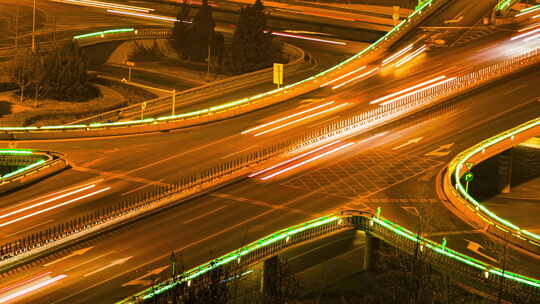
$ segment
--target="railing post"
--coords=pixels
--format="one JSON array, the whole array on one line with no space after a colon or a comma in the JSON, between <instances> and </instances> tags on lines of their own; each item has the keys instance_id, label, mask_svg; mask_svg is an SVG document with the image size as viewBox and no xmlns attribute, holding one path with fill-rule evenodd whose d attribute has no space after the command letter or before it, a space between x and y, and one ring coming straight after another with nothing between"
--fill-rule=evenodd
<instances>
[{"instance_id":1,"label":"railing post","mask_svg":"<svg viewBox=\"0 0 540 304\"><path fill-rule=\"evenodd\" d=\"M278 279L279 265L279 258L277 255L268 259L263 262L261 282L261 292L264 296L264 303L270 303L276 294L277 290L277 286L276 283Z\"/></svg>"},{"instance_id":2,"label":"railing post","mask_svg":"<svg viewBox=\"0 0 540 304\"><path fill-rule=\"evenodd\" d=\"M510 193L511 185L512 168L513 158L513 149L509 149L501 153L498 157L498 183L499 189L501 193Z\"/></svg>"},{"instance_id":3,"label":"railing post","mask_svg":"<svg viewBox=\"0 0 540 304\"><path fill-rule=\"evenodd\" d=\"M372 270L376 262L376 257L378 248L380 244L380 240L367 231L365 234L364 261L364 271L368 271Z\"/></svg>"}]
</instances>

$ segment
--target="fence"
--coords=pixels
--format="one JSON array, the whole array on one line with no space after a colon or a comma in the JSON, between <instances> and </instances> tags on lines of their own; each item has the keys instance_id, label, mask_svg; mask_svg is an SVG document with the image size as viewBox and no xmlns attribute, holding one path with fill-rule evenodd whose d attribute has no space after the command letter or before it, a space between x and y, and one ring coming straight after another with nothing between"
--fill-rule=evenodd
<instances>
[{"instance_id":1,"label":"fence","mask_svg":"<svg viewBox=\"0 0 540 304\"><path fill-rule=\"evenodd\" d=\"M247 267L263 261L299 244L319 239L346 230L362 230L409 254L419 250L427 262L443 271L451 273L453 279L465 283L474 288L492 294L499 290L502 279L507 287L502 295L503 299L525 303L537 303L540 299L540 281L503 270L459 253L447 247L424 238L382 217L355 213L343 213L326 216L278 231L224 255L162 282L117 303L122 304L162 303L178 294L172 291L177 287L183 285L188 288L193 285L204 284L215 271L223 270L223 273L230 273L239 267Z\"/></svg>"},{"instance_id":2,"label":"fence","mask_svg":"<svg viewBox=\"0 0 540 304\"><path fill-rule=\"evenodd\" d=\"M214 97L256 84L266 82L272 79L272 68L268 68L235 76L176 93L175 97L179 104L192 104L202 98L208 99ZM312 59L305 61L306 57L311 58L301 49L289 44L283 43L283 51L291 56L294 60L286 64L284 69L285 77L291 77L300 72L304 72L315 66ZM72 122L69 125L85 123L115 121L129 116L139 117L141 103L113 110L96 115ZM171 102L171 97L161 97L146 102L148 110L153 110L160 109L165 111L170 110ZM148 32L144 37L153 37ZM124 37L125 41L132 38ZM151 32L152 28L147 30Z\"/></svg>"},{"instance_id":3,"label":"fence","mask_svg":"<svg viewBox=\"0 0 540 304\"><path fill-rule=\"evenodd\" d=\"M451 161L445 175L443 188L447 196L453 204L464 214L487 229L487 231L499 237L533 253L540 254L540 235L533 233L514 224L498 216L483 205L470 195L467 192L461 181L462 176L468 171L465 164L474 165L515 145L529 138L540 134L540 118L537 118L486 140L462 152Z\"/></svg>"}]
</instances>

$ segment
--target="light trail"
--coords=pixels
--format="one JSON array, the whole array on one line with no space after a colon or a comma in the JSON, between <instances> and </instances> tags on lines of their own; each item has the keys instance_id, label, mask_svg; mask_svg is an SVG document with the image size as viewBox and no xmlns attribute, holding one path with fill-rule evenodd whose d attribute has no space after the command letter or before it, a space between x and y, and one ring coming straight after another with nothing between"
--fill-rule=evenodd
<instances>
[{"instance_id":1,"label":"light trail","mask_svg":"<svg viewBox=\"0 0 540 304\"><path fill-rule=\"evenodd\" d=\"M368 66L364 66L350 72L343 75L330 81L326 83L321 85L320 87L324 87L340 80L348 76L363 70Z\"/></svg>"},{"instance_id":2,"label":"light trail","mask_svg":"<svg viewBox=\"0 0 540 304\"><path fill-rule=\"evenodd\" d=\"M456 77L452 77L444 80L440 82L435 83L426 87L420 89L406 94L390 100L380 104L380 106L383 106L412 95L429 89L439 85L441 85L448 82L453 80L457 78Z\"/></svg>"},{"instance_id":3,"label":"light trail","mask_svg":"<svg viewBox=\"0 0 540 304\"><path fill-rule=\"evenodd\" d=\"M538 28L539 26L540 28L540 24L537 23L527 27L519 29L518 32L522 32Z\"/></svg>"},{"instance_id":4,"label":"light trail","mask_svg":"<svg viewBox=\"0 0 540 304\"><path fill-rule=\"evenodd\" d=\"M530 19L535 19L540 18L540 13L539 15L534 16Z\"/></svg>"},{"instance_id":5,"label":"light trail","mask_svg":"<svg viewBox=\"0 0 540 304\"><path fill-rule=\"evenodd\" d=\"M267 130L261 132L254 135L254 136L258 136L281 129L287 126L300 122L304 120L324 114L338 109L347 105L348 105L348 103L345 103L338 105L328 109L315 113L306 116L286 123Z\"/></svg>"},{"instance_id":6,"label":"light trail","mask_svg":"<svg viewBox=\"0 0 540 304\"><path fill-rule=\"evenodd\" d=\"M394 65L395 68L398 68L408 62L412 60L423 53L426 50L427 46L425 45L420 48L407 56L403 58Z\"/></svg>"},{"instance_id":7,"label":"light trail","mask_svg":"<svg viewBox=\"0 0 540 304\"><path fill-rule=\"evenodd\" d=\"M42 202L31 205L2 215L0 215L0 219L2 219L13 215L27 210L36 207L52 202L71 195L90 189L96 186L97 185L93 184L88 186L63 194L59 196L48 199Z\"/></svg>"},{"instance_id":8,"label":"light trail","mask_svg":"<svg viewBox=\"0 0 540 304\"><path fill-rule=\"evenodd\" d=\"M366 77L375 72L380 69L378 68L380 67L376 67L360 75L350 79L338 85L332 87L333 90L337 89L348 84L349 83L362 78Z\"/></svg>"},{"instance_id":9,"label":"light trail","mask_svg":"<svg viewBox=\"0 0 540 304\"><path fill-rule=\"evenodd\" d=\"M32 278L22 281L18 282L13 285L0 289L0 294L2 294L19 287L23 285L25 285L37 280L51 274L52 272L49 271L38 275Z\"/></svg>"},{"instance_id":10,"label":"light trail","mask_svg":"<svg viewBox=\"0 0 540 304\"><path fill-rule=\"evenodd\" d=\"M537 8L523 12L515 15L515 17L517 17L528 14L534 12L538 12L536 11L540 10L540 7Z\"/></svg>"},{"instance_id":11,"label":"light trail","mask_svg":"<svg viewBox=\"0 0 540 304\"><path fill-rule=\"evenodd\" d=\"M540 32L540 28L537 28L537 29L529 31L519 35L515 36L510 39L512 41L529 36L536 33Z\"/></svg>"},{"instance_id":12,"label":"light trail","mask_svg":"<svg viewBox=\"0 0 540 304\"><path fill-rule=\"evenodd\" d=\"M341 140L338 140L331 143L327 144L315 149L302 154L285 161L279 163L263 170L257 172L247 176L250 177L254 177L267 172L271 170L284 165L301 158L310 155L323 149L341 142Z\"/></svg>"},{"instance_id":13,"label":"light trail","mask_svg":"<svg viewBox=\"0 0 540 304\"><path fill-rule=\"evenodd\" d=\"M330 154L331 154L355 144L356 143L348 143L343 145L342 145L335 148L331 150L301 162L292 166L288 167L276 172L261 178L261 180L267 180L271 178L289 171L309 163L319 159Z\"/></svg>"},{"instance_id":14,"label":"light trail","mask_svg":"<svg viewBox=\"0 0 540 304\"><path fill-rule=\"evenodd\" d=\"M446 76L440 76L438 77L437 77L419 84L400 91L393 93L377 99L370 102L370 104L375 104L385 100L416 89L434 82L439 81L446 78Z\"/></svg>"},{"instance_id":15,"label":"light trail","mask_svg":"<svg viewBox=\"0 0 540 304\"><path fill-rule=\"evenodd\" d=\"M0 228L20 221L36 215L44 213L51 210L56 209L60 207L65 206L72 203L86 198L103 192L107 191L111 189L111 187L107 187L82 196L77 198L72 199L62 203L46 208L15 219L5 222L0 224Z\"/></svg>"},{"instance_id":16,"label":"light trail","mask_svg":"<svg viewBox=\"0 0 540 304\"><path fill-rule=\"evenodd\" d=\"M108 8L107 12L120 14L134 16L139 17L143 17L153 19L168 21L172 22L176 22L178 20L175 18L167 17L165 16L153 15L138 13L115 10L109 9ZM192 23L188 21L183 21L181 22L188 23Z\"/></svg>"},{"instance_id":17,"label":"light trail","mask_svg":"<svg viewBox=\"0 0 540 304\"><path fill-rule=\"evenodd\" d=\"M17 291L5 296L1 297L0 298L0 303L5 303L16 298L27 294L31 292L47 286L52 284L62 279L67 277L67 275L59 275L55 277L50 277L45 280L38 282L38 283L23 289Z\"/></svg>"},{"instance_id":18,"label":"light trail","mask_svg":"<svg viewBox=\"0 0 540 304\"><path fill-rule=\"evenodd\" d=\"M155 10L150 8L132 6L119 4L88 0L52 0L55 2L71 4L85 6L101 8L122 9L127 10L143 12L148 13Z\"/></svg>"},{"instance_id":19,"label":"light trail","mask_svg":"<svg viewBox=\"0 0 540 304\"><path fill-rule=\"evenodd\" d=\"M326 106L334 103L334 101L330 101L321 105L302 111L276 120L258 126L241 132L241 134L246 134L251 132L265 127L285 120L313 111Z\"/></svg>"},{"instance_id":20,"label":"light trail","mask_svg":"<svg viewBox=\"0 0 540 304\"><path fill-rule=\"evenodd\" d=\"M284 37L294 38L312 41L319 42L327 43L331 44L340 45L346 45L346 43L344 42L329 40L304 36L291 34L279 32L271 32L272 35Z\"/></svg>"},{"instance_id":21,"label":"light trail","mask_svg":"<svg viewBox=\"0 0 540 304\"><path fill-rule=\"evenodd\" d=\"M413 44L410 44L410 45L404 48L388 58L384 60L383 59L382 65L384 66L392 62L399 57L408 51L413 48Z\"/></svg>"},{"instance_id":22,"label":"light trail","mask_svg":"<svg viewBox=\"0 0 540 304\"><path fill-rule=\"evenodd\" d=\"M525 42L526 42L536 39L540 37L540 34L536 34L536 35L529 37L523 40Z\"/></svg>"}]
</instances>

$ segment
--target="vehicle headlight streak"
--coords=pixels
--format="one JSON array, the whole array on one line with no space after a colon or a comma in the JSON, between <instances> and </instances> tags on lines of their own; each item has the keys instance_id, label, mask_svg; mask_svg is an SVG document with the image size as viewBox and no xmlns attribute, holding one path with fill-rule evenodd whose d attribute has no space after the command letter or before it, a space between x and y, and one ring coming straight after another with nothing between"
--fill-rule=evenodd
<instances>
[{"instance_id":1,"label":"vehicle headlight streak","mask_svg":"<svg viewBox=\"0 0 540 304\"><path fill-rule=\"evenodd\" d=\"M540 5L536 5L536 6L531 7L521 10L521 12L522 13L516 14L516 18L517 17L528 14L534 12L536 12L540 10Z\"/></svg>"},{"instance_id":2,"label":"vehicle headlight streak","mask_svg":"<svg viewBox=\"0 0 540 304\"><path fill-rule=\"evenodd\" d=\"M399 100L415 94L432 88L446 83L451 81L457 78L458 77L452 77L436 83L432 84L428 86L412 92L406 94L390 100L382 103L381 102L380 106L384 106L388 104L392 103Z\"/></svg>"},{"instance_id":3,"label":"vehicle headlight streak","mask_svg":"<svg viewBox=\"0 0 540 304\"><path fill-rule=\"evenodd\" d=\"M135 11L143 12L147 13L155 10L150 8L132 6L119 4L88 0L52 0L55 2L71 4L78 5L93 7L102 8L119 9Z\"/></svg>"},{"instance_id":4,"label":"vehicle headlight streak","mask_svg":"<svg viewBox=\"0 0 540 304\"><path fill-rule=\"evenodd\" d=\"M59 276L52 277L48 276L44 278L46 279L41 279L32 285L26 288L19 290L18 290L0 298L0 303L5 303L34 291L44 287L52 284L58 281L67 277L67 275L57 275Z\"/></svg>"},{"instance_id":5,"label":"vehicle headlight streak","mask_svg":"<svg viewBox=\"0 0 540 304\"><path fill-rule=\"evenodd\" d=\"M331 154L355 144L354 142L350 142L352 143L347 143L332 149L332 150L323 153L309 159L305 160L301 162L285 168L269 175L262 177L261 180L267 180L271 178L289 171L309 163L319 159L330 154Z\"/></svg>"},{"instance_id":6,"label":"vehicle headlight streak","mask_svg":"<svg viewBox=\"0 0 540 304\"><path fill-rule=\"evenodd\" d=\"M385 100L399 95L410 91L421 87L429 84L446 78L446 76L440 76L425 82L419 84L400 91L393 93L377 99L370 102L370 104L375 104Z\"/></svg>"},{"instance_id":7,"label":"vehicle headlight streak","mask_svg":"<svg viewBox=\"0 0 540 304\"><path fill-rule=\"evenodd\" d=\"M302 111L276 120L258 126L241 132L241 134L246 134L251 132L265 127L285 120L307 113L326 106L334 103L334 101L330 101L321 105Z\"/></svg>"},{"instance_id":8,"label":"vehicle headlight streak","mask_svg":"<svg viewBox=\"0 0 540 304\"><path fill-rule=\"evenodd\" d=\"M384 66L392 62L396 59L403 55L403 54L407 52L413 48L413 44L410 44L410 45L404 48L393 55L384 60L383 59L382 65Z\"/></svg>"},{"instance_id":9,"label":"vehicle headlight streak","mask_svg":"<svg viewBox=\"0 0 540 304\"><path fill-rule=\"evenodd\" d=\"M333 90L337 89L346 85L352 82L365 77L369 76L379 70L379 67L376 67L362 74L352 78L338 85L332 87Z\"/></svg>"},{"instance_id":10,"label":"vehicle headlight streak","mask_svg":"<svg viewBox=\"0 0 540 304\"><path fill-rule=\"evenodd\" d=\"M403 58L394 65L395 68L397 68L412 60L423 53L427 48L427 46L425 45Z\"/></svg>"},{"instance_id":11,"label":"vehicle headlight streak","mask_svg":"<svg viewBox=\"0 0 540 304\"><path fill-rule=\"evenodd\" d=\"M310 37L292 34L285 33L279 32L271 32L272 35L284 37L288 37L293 38L306 40L325 43L339 45L346 45L346 43L344 42L330 40L317 38Z\"/></svg>"},{"instance_id":12,"label":"vehicle headlight streak","mask_svg":"<svg viewBox=\"0 0 540 304\"><path fill-rule=\"evenodd\" d=\"M338 140L331 143L322 146L310 151L297 156L287 160L279 163L270 167L247 176L251 178L267 172L278 167L285 165L296 160L312 154L314 153L341 142L341 140Z\"/></svg>"},{"instance_id":13,"label":"vehicle headlight streak","mask_svg":"<svg viewBox=\"0 0 540 304\"><path fill-rule=\"evenodd\" d=\"M133 16L140 17L142 17L152 19L162 20L172 22L176 22L177 20L178 19L169 17L165 16L155 15L146 14L131 12L116 10L108 9L107 12ZM186 21L182 21L185 23L190 23L192 22Z\"/></svg>"},{"instance_id":14,"label":"vehicle headlight streak","mask_svg":"<svg viewBox=\"0 0 540 304\"><path fill-rule=\"evenodd\" d=\"M533 34L540 33L540 28L539 28L532 30L519 35L515 36L510 39L512 41L529 36Z\"/></svg>"},{"instance_id":15,"label":"vehicle headlight streak","mask_svg":"<svg viewBox=\"0 0 540 304\"><path fill-rule=\"evenodd\" d=\"M2 219L27 210L46 204L63 198L72 195L92 188L96 186L95 184L94 184L69 192L63 194L32 205L10 212L0 215L0 219Z\"/></svg>"},{"instance_id":16,"label":"vehicle headlight streak","mask_svg":"<svg viewBox=\"0 0 540 304\"><path fill-rule=\"evenodd\" d=\"M6 222L0 223L0 227L3 227L20 221L31 217L37 215L65 206L72 203L98 194L107 191L111 189L111 187L107 187L90 193L67 201L47 208L34 212Z\"/></svg>"},{"instance_id":17,"label":"vehicle headlight streak","mask_svg":"<svg viewBox=\"0 0 540 304\"><path fill-rule=\"evenodd\" d=\"M273 131L281 129L285 127L313 117L317 116L336 110L345 106L349 104L348 103L345 103L338 105L328 109L312 114L303 117L286 123L272 128L258 133L253 136L258 136L266 134Z\"/></svg>"},{"instance_id":18,"label":"vehicle headlight streak","mask_svg":"<svg viewBox=\"0 0 540 304\"><path fill-rule=\"evenodd\" d=\"M324 87L328 85L332 84L346 77L361 71L365 69L368 66L363 66L361 67L356 69L341 76L334 79L333 80L321 85L320 87Z\"/></svg>"}]
</instances>

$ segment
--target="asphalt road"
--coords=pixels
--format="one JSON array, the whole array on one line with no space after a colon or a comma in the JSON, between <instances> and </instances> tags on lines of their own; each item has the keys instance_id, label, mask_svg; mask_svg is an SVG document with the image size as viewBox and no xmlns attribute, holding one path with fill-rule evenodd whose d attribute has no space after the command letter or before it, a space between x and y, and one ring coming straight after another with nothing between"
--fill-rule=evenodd
<instances>
[{"instance_id":1,"label":"asphalt road","mask_svg":"<svg viewBox=\"0 0 540 304\"><path fill-rule=\"evenodd\" d=\"M497 247L480 233L454 216L440 200L435 191L435 177L444 164L458 152L481 140L539 115L540 106L536 101L540 88L530 85L518 86L538 78L540 71L497 84L435 111L420 115L349 140L355 143L380 133L386 134L370 141L359 143L307 166L303 166L277 178L264 182L258 179L247 179L125 227L119 230L36 262L29 267L15 271L7 278L1 287L50 271L52 276L68 275L50 287L32 293L20 300L35 303L110 303L141 289L151 279L167 276L168 257L172 249L180 255L183 263L189 268L274 231L333 211L338 208L371 209L381 206L385 216L413 230L419 221L416 212L423 215L421 220L435 223L423 232L437 241L446 235L449 247L492 263L490 258L498 260L496 249L490 250L489 246ZM510 264L510 269L538 276L540 272L537 263L524 256L512 253L512 257L520 259ZM487 247L479 254L468 250L467 240L479 243ZM429 156L430 152L453 143L444 156ZM418 144L397 148L414 138L422 138ZM132 281L153 271L157 273L139 281ZM82 248L84 253L61 259ZM367 163L374 164L371 168L365 169Z\"/></svg>"},{"instance_id":2,"label":"asphalt road","mask_svg":"<svg viewBox=\"0 0 540 304\"><path fill-rule=\"evenodd\" d=\"M1 205L5 213L49 199L47 195L79 185L93 184L93 181L99 181L94 188L75 193L74 199L108 187L112 188L34 216L3 226L0 235L4 241L15 239L23 233L42 230L54 223L114 204L119 201L139 196L176 181L180 178L200 169L236 156L240 153L283 140L283 136L296 136L317 125L328 122L351 113L376 107L367 102L397 88L406 87L437 74L448 67L448 62L454 63L449 69L458 70L466 67L468 63L478 64L480 60L490 62L505 56L500 50L506 48L502 40L486 41L487 47L481 42L471 48L438 50L396 70L389 68L371 78L334 92L329 89L320 90L275 106L227 121L183 130L135 136L78 140L63 140L39 142L16 142L17 147L44 149L66 153L73 168L58 174L32 186L4 196ZM330 99L340 103L347 102L351 104L337 115L333 112L257 137L239 134L244 130L265 122L311 107L319 106ZM59 204L63 200L56 200L47 205ZM5 147L11 143L4 142Z\"/></svg>"}]
</instances>

